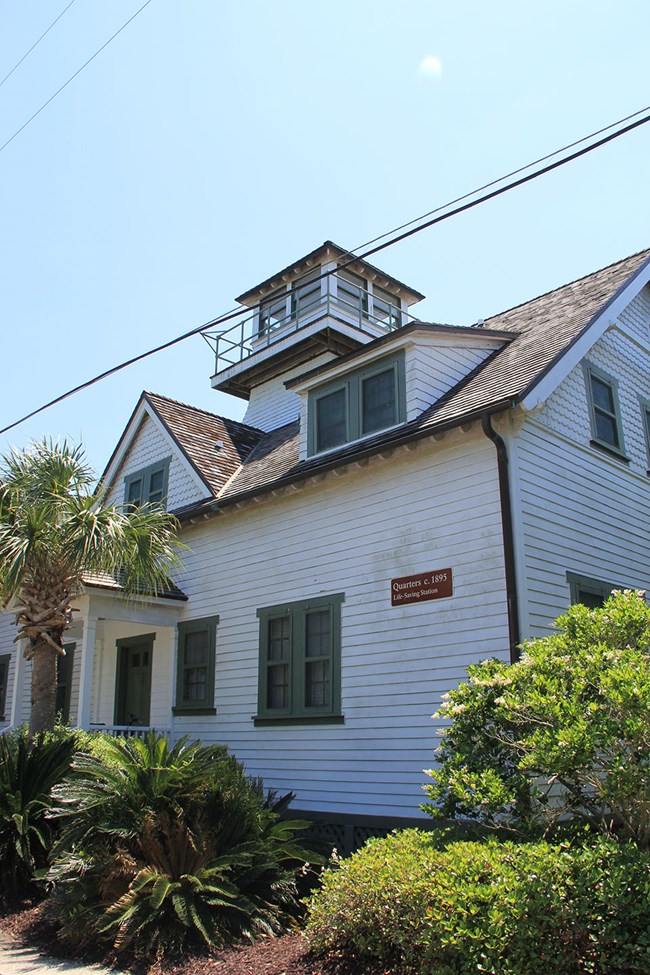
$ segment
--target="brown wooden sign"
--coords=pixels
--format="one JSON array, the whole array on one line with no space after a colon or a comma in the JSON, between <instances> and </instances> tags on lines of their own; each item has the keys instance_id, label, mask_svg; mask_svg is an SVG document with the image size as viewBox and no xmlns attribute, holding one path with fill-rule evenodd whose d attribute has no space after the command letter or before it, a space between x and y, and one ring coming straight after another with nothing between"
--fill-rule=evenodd
<instances>
[{"instance_id":1,"label":"brown wooden sign","mask_svg":"<svg viewBox=\"0 0 650 975\"><path fill-rule=\"evenodd\" d=\"M409 603L448 597L453 595L452 568L445 568L425 572L415 575L396 578L391 580L391 604L396 607Z\"/></svg>"}]
</instances>

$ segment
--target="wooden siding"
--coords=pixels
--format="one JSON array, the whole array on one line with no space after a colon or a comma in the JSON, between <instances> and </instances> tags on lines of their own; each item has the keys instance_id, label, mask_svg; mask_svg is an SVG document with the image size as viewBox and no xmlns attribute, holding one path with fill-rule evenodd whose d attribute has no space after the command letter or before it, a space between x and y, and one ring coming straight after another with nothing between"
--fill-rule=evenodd
<instances>
[{"instance_id":1,"label":"wooden siding","mask_svg":"<svg viewBox=\"0 0 650 975\"><path fill-rule=\"evenodd\" d=\"M152 656L151 701L150 724L155 727L169 728L171 724L171 709L173 702L173 659L174 629L157 625L105 620L98 624L95 652L93 699L91 710L91 723L109 725L114 723L115 690L117 666L117 640L155 633Z\"/></svg>"},{"instance_id":2,"label":"wooden siding","mask_svg":"<svg viewBox=\"0 0 650 975\"><path fill-rule=\"evenodd\" d=\"M220 615L217 637L215 717L176 717L175 736L186 732L205 741L223 741L271 788L297 791L297 808L370 815L417 816L425 768L431 766L437 741L432 716L445 693L463 677L467 664L495 654L506 657L508 644L501 531L494 447L479 433L454 434L438 445L430 441L345 473L332 474L277 497L250 504L186 531L183 538L190 547L180 585L190 596L185 619ZM258 607L334 593L346 593L342 609L342 725L254 726L258 675ZM454 573L454 597L398 607L390 606L390 578L449 565Z\"/></svg>"},{"instance_id":3,"label":"wooden siding","mask_svg":"<svg viewBox=\"0 0 650 975\"><path fill-rule=\"evenodd\" d=\"M650 342L650 285L646 285L637 296L619 316L619 321L625 326L627 326L637 339L646 342Z\"/></svg>"},{"instance_id":4,"label":"wooden siding","mask_svg":"<svg viewBox=\"0 0 650 975\"><path fill-rule=\"evenodd\" d=\"M406 348L406 396L407 420L413 420L465 377L497 347L498 343L469 347L456 342L452 345L417 342Z\"/></svg>"},{"instance_id":5,"label":"wooden siding","mask_svg":"<svg viewBox=\"0 0 650 975\"><path fill-rule=\"evenodd\" d=\"M11 654L5 702L5 720L0 722L0 730L9 726L11 718L16 669L17 646L13 641L16 634L16 629L13 615L6 613L0 613L0 654Z\"/></svg>"},{"instance_id":6,"label":"wooden siding","mask_svg":"<svg viewBox=\"0 0 650 975\"><path fill-rule=\"evenodd\" d=\"M576 367L551 396L541 410L525 422L513 442L513 467L517 472L520 590L523 594L522 617L524 636L548 634L552 620L565 610L570 599L567 571L615 585L650 590L650 571L648 527L650 520L650 481L639 394L650 400L650 345L641 333L650 323L650 309L646 288L619 318L635 334L634 342L613 326L591 349L587 359L617 380L625 449L628 463L593 446L583 366Z\"/></svg>"},{"instance_id":7,"label":"wooden siding","mask_svg":"<svg viewBox=\"0 0 650 975\"><path fill-rule=\"evenodd\" d=\"M298 419L300 412L300 395L284 388L285 382L335 358L330 352L314 357L310 362L297 367L253 388L245 415L242 422L267 432Z\"/></svg>"},{"instance_id":8,"label":"wooden siding","mask_svg":"<svg viewBox=\"0 0 650 975\"><path fill-rule=\"evenodd\" d=\"M648 468L648 460L642 414L638 395L650 400L650 343L647 353L617 330L611 329L591 348L587 360L617 381L624 440L624 453L629 459L629 469L644 475ZM592 436L584 371L580 364L567 377L536 415L537 421L548 429L568 437L577 444L588 446ZM622 477L625 477L626 466L617 465Z\"/></svg>"},{"instance_id":9,"label":"wooden siding","mask_svg":"<svg viewBox=\"0 0 650 975\"><path fill-rule=\"evenodd\" d=\"M171 456L168 484L168 493L167 508L173 510L200 501L208 495L206 489L200 487L198 480L190 475L178 454L179 449L171 439L161 432L147 415L143 421L115 478L107 497L108 502L114 504L122 504L124 500L124 478L164 459Z\"/></svg>"}]
</instances>

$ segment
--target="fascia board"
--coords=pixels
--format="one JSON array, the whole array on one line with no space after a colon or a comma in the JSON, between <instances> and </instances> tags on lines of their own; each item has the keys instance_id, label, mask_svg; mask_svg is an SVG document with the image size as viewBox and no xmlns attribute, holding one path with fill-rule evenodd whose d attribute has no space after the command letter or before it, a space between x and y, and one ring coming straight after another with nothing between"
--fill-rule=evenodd
<instances>
[{"instance_id":1,"label":"fascia board","mask_svg":"<svg viewBox=\"0 0 650 975\"><path fill-rule=\"evenodd\" d=\"M156 428L170 444L174 454L188 474L192 477L198 488L212 495L212 490L206 482L198 475L196 470L190 463L178 444L158 417L150 403L143 397L134 412L119 442L108 467L101 478L100 486L106 495L112 487L127 454L138 434L144 418L149 418Z\"/></svg>"},{"instance_id":2,"label":"fascia board","mask_svg":"<svg viewBox=\"0 0 650 975\"><path fill-rule=\"evenodd\" d=\"M335 360L327 364L315 374L307 377L302 381L297 377L290 381L292 391L300 394L374 361L378 361L383 357L403 348L422 346L433 348L455 348L468 349L474 347L485 347L490 351L504 345L515 338L517 334L507 334L501 333L464 330L454 334L452 330L435 332L419 328L414 324L412 329L406 334L393 333L392 341L387 341L378 346L362 348L339 363Z\"/></svg>"},{"instance_id":3,"label":"fascia board","mask_svg":"<svg viewBox=\"0 0 650 975\"><path fill-rule=\"evenodd\" d=\"M205 490L209 495L213 495L213 490L200 475L195 467L188 459L177 440L157 414L154 407L145 399L145 404L147 408L147 412L154 425L159 431L171 444L174 451L186 473L191 477L198 487Z\"/></svg>"},{"instance_id":4,"label":"fascia board","mask_svg":"<svg viewBox=\"0 0 650 975\"><path fill-rule=\"evenodd\" d=\"M521 399L520 404L525 411L530 412L540 407L545 402L558 386L589 352L593 346L616 321L618 317L650 280L650 259L640 269L610 300L585 327L579 336L550 368Z\"/></svg>"}]
</instances>

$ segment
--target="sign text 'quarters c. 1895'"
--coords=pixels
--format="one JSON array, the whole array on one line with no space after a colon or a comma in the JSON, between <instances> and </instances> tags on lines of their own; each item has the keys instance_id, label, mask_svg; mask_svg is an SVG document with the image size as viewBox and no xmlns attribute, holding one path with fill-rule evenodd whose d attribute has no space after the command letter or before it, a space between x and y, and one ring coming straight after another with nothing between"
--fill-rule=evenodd
<instances>
[{"instance_id":1,"label":"sign text 'quarters c. 1895'","mask_svg":"<svg viewBox=\"0 0 650 975\"><path fill-rule=\"evenodd\" d=\"M391 580L391 605L398 606L410 603L448 597L453 595L452 568L444 568L424 572L414 575L396 578Z\"/></svg>"}]
</instances>

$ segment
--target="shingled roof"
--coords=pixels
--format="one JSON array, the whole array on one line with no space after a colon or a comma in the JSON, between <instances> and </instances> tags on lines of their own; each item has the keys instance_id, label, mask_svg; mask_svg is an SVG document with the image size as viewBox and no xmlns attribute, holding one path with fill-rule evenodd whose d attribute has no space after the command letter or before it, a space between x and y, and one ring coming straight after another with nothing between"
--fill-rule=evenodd
<instances>
[{"instance_id":1,"label":"shingled roof","mask_svg":"<svg viewBox=\"0 0 650 975\"><path fill-rule=\"evenodd\" d=\"M190 463L216 497L264 435L261 430L150 392L145 392L143 396ZM217 442L221 442L222 446L216 449Z\"/></svg>"},{"instance_id":2,"label":"shingled roof","mask_svg":"<svg viewBox=\"0 0 650 975\"><path fill-rule=\"evenodd\" d=\"M315 473L434 430L451 426L487 411L504 409L521 401L562 357L650 259L648 249L486 320L484 328L513 334L513 339L494 352L477 368L416 419L398 428L304 461L299 462L299 428L296 422L265 434L248 427L245 443L249 448L245 456L241 452L231 458L233 463L239 458L239 464L227 484L222 480L218 503L229 502ZM201 466L204 457L209 461L215 488L219 480L214 469L214 452L196 452L198 469L206 476ZM199 425L205 416L215 423L229 424L233 422L194 410ZM181 430L187 426L187 420L176 415L174 421ZM211 444L216 436L224 440L223 434L211 433L207 439ZM239 435L240 424L234 424L234 434ZM363 355L372 347L372 343L362 348Z\"/></svg>"}]
</instances>

